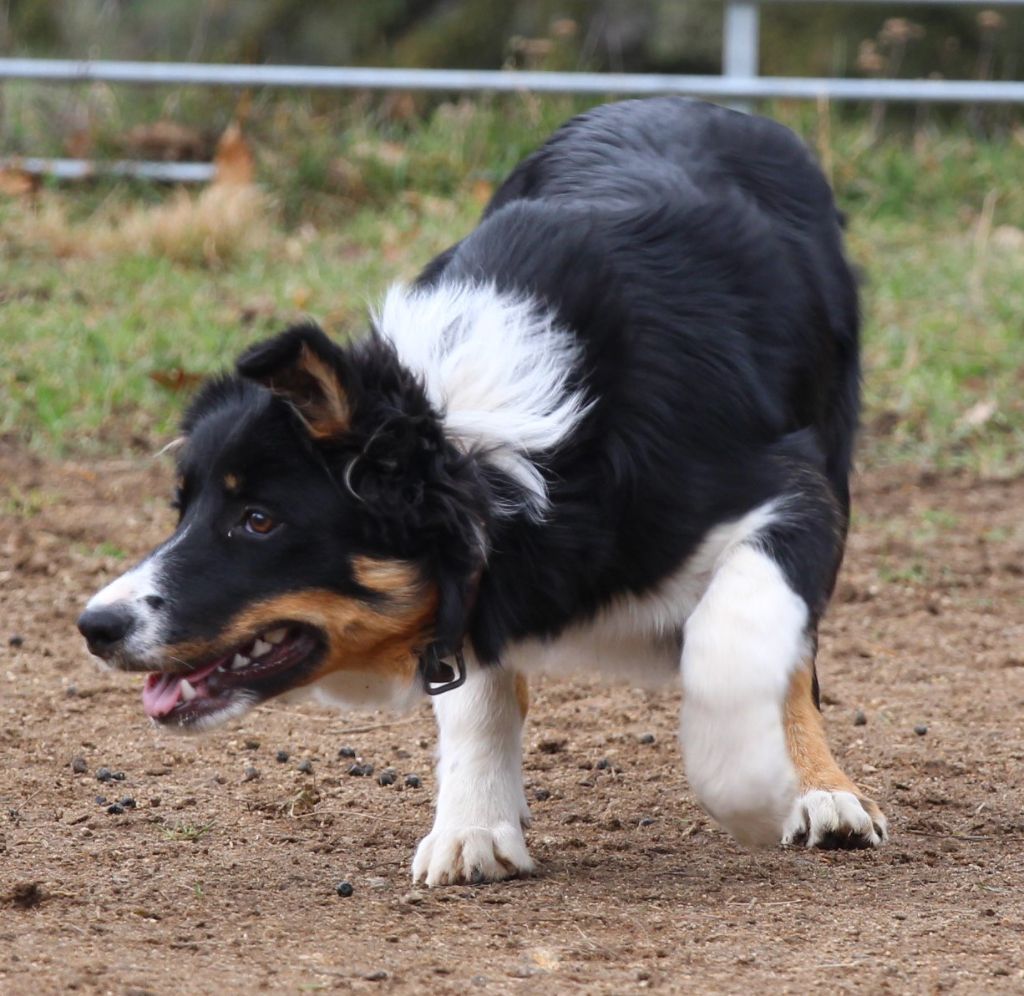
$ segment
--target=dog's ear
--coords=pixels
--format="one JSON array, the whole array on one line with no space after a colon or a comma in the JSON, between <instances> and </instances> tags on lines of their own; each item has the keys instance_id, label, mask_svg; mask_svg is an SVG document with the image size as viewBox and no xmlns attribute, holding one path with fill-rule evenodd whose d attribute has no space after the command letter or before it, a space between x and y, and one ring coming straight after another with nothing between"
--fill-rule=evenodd
<instances>
[{"instance_id":1,"label":"dog's ear","mask_svg":"<svg viewBox=\"0 0 1024 996\"><path fill-rule=\"evenodd\" d=\"M315 439L337 438L347 432L351 426L353 403L351 385L347 382L342 352L315 323L309 323L293 327L273 338L252 346L237 360L236 367L239 374L263 385L290 403L301 415Z\"/></svg>"}]
</instances>

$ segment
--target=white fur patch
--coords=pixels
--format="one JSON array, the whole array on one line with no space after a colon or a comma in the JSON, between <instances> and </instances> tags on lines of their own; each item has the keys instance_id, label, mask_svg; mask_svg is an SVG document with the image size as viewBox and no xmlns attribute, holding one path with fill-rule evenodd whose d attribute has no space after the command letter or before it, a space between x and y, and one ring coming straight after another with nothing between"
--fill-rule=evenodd
<instances>
[{"instance_id":1,"label":"white fur patch","mask_svg":"<svg viewBox=\"0 0 1024 996\"><path fill-rule=\"evenodd\" d=\"M806 603L790 589L778 565L754 544L743 544L731 550L722 560L700 602L686 623L682 657L683 699L681 734L688 778L698 798L719 823L743 843L754 845L778 844L797 793L798 778L787 749L784 726L784 704L795 668L810 655L805 634L808 617Z\"/></svg>"},{"instance_id":2,"label":"white fur patch","mask_svg":"<svg viewBox=\"0 0 1024 996\"><path fill-rule=\"evenodd\" d=\"M321 678L314 684L290 693L297 698L311 697L322 704L343 709L389 709L403 711L422 701L422 686L417 676L410 682L389 675L353 669L334 671Z\"/></svg>"},{"instance_id":3,"label":"white fur patch","mask_svg":"<svg viewBox=\"0 0 1024 996\"><path fill-rule=\"evenodd\" d=\"M121 605L130 612L133 618L132 626L118 654L105 665L117 668L121 659L136 663L149 663L158 669L164 662L159 652L164 644L166 614L149 604L149 598L166 598L162 585L162 574L164 562L189 531L186 526L143 561L104 587L89 600L85 610Z\"/></svg>"},{"instance_id":4,"label":"white fur patch","mask_svg":"<svg viewBox=\"0 0 1024 996\"><path fill-rule=\"evenodd\" d=\"M162 597L159 587L159 562L154 555L114 580L91 598L87 604L86 610L123 606L132 616L132 625L119 651L105 666L117 667L120 658L136 661L148 661L155 650L162 645L163 620L158 611L145 600L150 597ZM159 662L153 659L154 666Z\"/></svg>"},{"instance_id":5,"label":"white fur patch","mask_svg":"<svg viewBox=\"0 0 1024 996\"><path fill-rule=\"evenodd\" d=\"M394 284L373 320L382 336L393 344L402 363L421 379L429 400L442 414L446 430L455 445L477 452L498 469L509 475L522 489L522 500L515 508L500 510L510 514L522 508L539 517L548 506L542 455L565 441L588 407L582 391L571 391L567 383L579 359L579 348L570 331L558 326L552 314L527 296L500 293L491 285L445 283L422 291Z\"/></svg>"},{"instance_id":6,"label":"white fur patch","mask_svg":"<svg viewBox=\"0 0 1024 996\"><path fill-rule=\"evenodd\" d=\"M533 864L526 847L523 828L530 820L522 782L522 720L516 696L514 673L500 666L482 668L469 660L466 684L433 699L440 735L438 769L439 789L434 827L420 843L413 862L413 880L430 886L505 878L532 871Z\"/></svg>"},{"instance_id":7,"label":"white fur patch","mask_svg":"<svg viewBox=\"0 0 1024 996\"><path fill-rule=\"evenodd\" d=\"M776 518L776 503L770 502L734 521L713 528L679 570L647 594L617 598L589 622L571 626L554 639L531 639L512 645L503 654L503 660L513 668L526 674L539 672L562 675L598 673L646 686L663 685L678 678L682 628L707 589L717 565L738 545L750 540Z\"/></svg>"}]
</instances>

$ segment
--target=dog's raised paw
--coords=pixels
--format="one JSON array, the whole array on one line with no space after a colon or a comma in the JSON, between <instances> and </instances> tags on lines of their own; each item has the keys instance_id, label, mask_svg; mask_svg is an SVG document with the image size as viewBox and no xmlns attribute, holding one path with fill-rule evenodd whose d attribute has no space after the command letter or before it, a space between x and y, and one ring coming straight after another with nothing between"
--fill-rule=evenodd
<instances>
[{"instance_id":1,"label":"dog's raised paw","mask_svg":"<svg viewBox=\"0 0 1024 996\"><path fill-rule=\"evenodd\" d=\"M873 848L886 842L888 835L886 819L874 802L847 791L811 790L798 796L784 825L782 843L787 846L802 846L827 850Z\"/></svg>"},{"instance_id":2,"label":"dog's raised paw","mask_svg":"<svg viewBox=\"0 0 1024 996\"><path fill-rule=\"evenodd\" d=\"M502 823L494 827L436 828L419 843L413 863L412 876L415 883L424 883L429 887L454 884L468 884L502 880L528 874L534 869L521 828L510 823Z\"/></svg>"}]
</instances>

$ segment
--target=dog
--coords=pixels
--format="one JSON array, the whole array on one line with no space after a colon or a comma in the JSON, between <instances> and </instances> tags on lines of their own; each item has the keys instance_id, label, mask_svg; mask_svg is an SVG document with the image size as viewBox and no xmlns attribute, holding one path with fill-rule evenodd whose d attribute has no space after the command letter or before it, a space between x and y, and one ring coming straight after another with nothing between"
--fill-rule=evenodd
<instances>
[{"instance_id":1,"label":"dog","mask_svg":"<svg viewBox=\"0 0 1024 996\"><path fill-rule=\"evenodd\" d=\"M78 623L91 651L115 669L146 672L143 709L161 727L203 731L282 693L303 689L332 704L402 707L430 693L439 726L439 789L434 826L415 852L412 878L428 885L496 880L531 872L520 749L530 673L581 670L635 680L682 680L681 740L688 782L707 813L743 844L846 848L876 847L887 838L886 818L836 765L817 704L816 633L840 567L849 519L849 475L859 407L858 299L831 190L800 139L776 122L696 101L660 98L606 104L570 120L509 175L470 234L428 264L413 284L392 286L362 339L337 345L314 324L300 324L243 352L233 373L205 383L184 416L178 460L177 531L138 565L92 598Z\"/></svg>"}]
</instances>

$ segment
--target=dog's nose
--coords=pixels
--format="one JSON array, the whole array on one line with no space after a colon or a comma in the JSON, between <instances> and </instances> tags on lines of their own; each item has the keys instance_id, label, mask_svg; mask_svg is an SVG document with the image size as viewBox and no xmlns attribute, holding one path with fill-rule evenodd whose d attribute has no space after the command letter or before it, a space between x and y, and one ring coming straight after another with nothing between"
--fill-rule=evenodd
<instances>
[{"instance_id":1,"label":"dog's nose","mask_svg":"<svg viewBox=\"0 0 1024 996\"><path fill-rule=\"evenodd\" d=\"M132 613L127 607L115 607L89 608L78 618L77 625L79 630L85 638L90 652L105 659L111 657L131 629L133 618Z\"/></svg>"}]
</instances>

